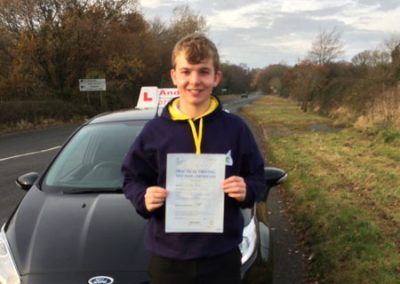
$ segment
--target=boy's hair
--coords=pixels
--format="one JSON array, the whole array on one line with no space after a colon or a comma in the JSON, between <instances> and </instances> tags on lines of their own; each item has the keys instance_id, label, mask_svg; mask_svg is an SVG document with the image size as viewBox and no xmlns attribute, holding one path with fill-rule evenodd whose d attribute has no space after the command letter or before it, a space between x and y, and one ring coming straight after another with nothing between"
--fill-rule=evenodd
<instances>
[{"instance_id":1,"label":"boy's hair","mask_svg":"<svg viewBox=\"0 0 400 284\"><path fill-rule=\"evenodd\" d=\"M176 58L180 52L185 52L187 61L192 64L197 64L206 59L212 59L213 61L215 71L218 71L220 67L220 63L218 51L214 43L210 40L204 35L200 33L194 33L186 36L181 39L176 43L172 52L172 58L171 56L172 64L172 68L176 68Z\"/></svg>"}]
</instances>

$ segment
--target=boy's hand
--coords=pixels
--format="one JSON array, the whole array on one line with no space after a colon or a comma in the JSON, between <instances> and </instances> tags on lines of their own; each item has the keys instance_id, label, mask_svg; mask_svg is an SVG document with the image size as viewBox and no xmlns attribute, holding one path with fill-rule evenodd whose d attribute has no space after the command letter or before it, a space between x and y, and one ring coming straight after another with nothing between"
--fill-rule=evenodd
<instances>
[{"instance_id":1,"label":"boy's hand","mask_svg":"<svg viewBox=\"0 0 400 284\"><path fill-rule=\"evenodd\" d=\"M150 212L151 212L160 207L163 205L167 196L167 190L164 188L156 186L151 186L146 189L146 192L144 197L145 199L145 203L146 209Z\"/></svg>"},{"instance_id":2,"label":"boy's hand","mask_svg":"<svg viewBox=\"0 0 400 284\"><path fill-rule=\"evenodd\" d=\"M247 187L245 182L243 178L238 176L232 176L224 180L223 184L223 188L224 192L228 194L228 196L235 199L240 202L244 201L246 196L247 191Z\"/></svg>"}]
</instances>

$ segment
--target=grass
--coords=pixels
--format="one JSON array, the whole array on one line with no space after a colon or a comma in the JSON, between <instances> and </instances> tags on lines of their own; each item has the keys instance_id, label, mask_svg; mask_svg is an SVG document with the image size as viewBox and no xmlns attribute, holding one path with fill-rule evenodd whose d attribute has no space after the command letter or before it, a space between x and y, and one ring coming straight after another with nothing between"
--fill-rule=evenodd
<instances>
[{"instance_id":1,"label":"grass","mask_svg":"<svg viewBox=\"0 0 400 284\"><path fill-rule=\"evenodd\" d=\"M314 256L310 265L312 277L316 277L326 283L399 283L400 273L400 134L389 130L362 131L352 128L335 128L333 120L315 114L303 113L294 102L276 97L264 97L248 108L243 108L243 114L259 125L263 130L263 138L267 143L263 148L272 164L285 169L289 174L289 181L285 187L285 196L291 203L290 209L300 230L304 233L304 237Z\"/></svg>"}]
</instances>

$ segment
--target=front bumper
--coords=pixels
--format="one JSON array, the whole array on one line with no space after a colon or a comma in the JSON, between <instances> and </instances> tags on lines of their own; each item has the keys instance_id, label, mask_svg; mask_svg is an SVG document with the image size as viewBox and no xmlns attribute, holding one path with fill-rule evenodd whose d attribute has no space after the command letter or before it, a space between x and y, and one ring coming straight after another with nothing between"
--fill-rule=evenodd
<instances>
[{"instance_id":1,"label":"front bumper","mask_svg":"<svg viewBox=\"0 0 400 284\"><path fill-rule=\"evenodd\" d=\"M100 271L98 272L91 272L69 273L64 272L64 273L32 274L21 276L21 283L26 284L60 284L83 283L89 283L88 281L94 277L99 276L106 276L113 279L113 282L108 283L120 284L146 284L150 283L149 278L147 272L114 272ZM106 283L108 282L91 282L94 283Z\"/></svg>"}]
</instances>

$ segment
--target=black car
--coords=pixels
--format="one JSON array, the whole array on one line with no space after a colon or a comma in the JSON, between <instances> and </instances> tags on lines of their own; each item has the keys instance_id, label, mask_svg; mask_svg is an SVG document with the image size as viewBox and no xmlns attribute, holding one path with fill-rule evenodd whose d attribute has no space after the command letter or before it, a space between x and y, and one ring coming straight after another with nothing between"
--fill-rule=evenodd
<instances>
[{"instance_id":1,"label":"black car","mask_svg":"<svg viewBox=\"0 0 400 284\"><path fill-rule=\"evenodd\" d=\"M122 162L132 142L141 130L145 123L155 115L154 110L129 110L97 116L79 128L66 142L42 175L35 173L29 173L19 177L16 184L28 192L2 228L0 236L0 283L58 284L63 283L109 283L148 283L147 266L149 254L144 247L144 230L146 221L136 213L134 208L122 192L123 177L120 170ZM241 246L242 255L242 276L243 278L259 253L266 262L269 254L269 229L255 218L255 208L242 210L246 225ZM285 173L276 169L269 169L269 185L266 189L284 179Z\"/></svg>"}]
</instances>

